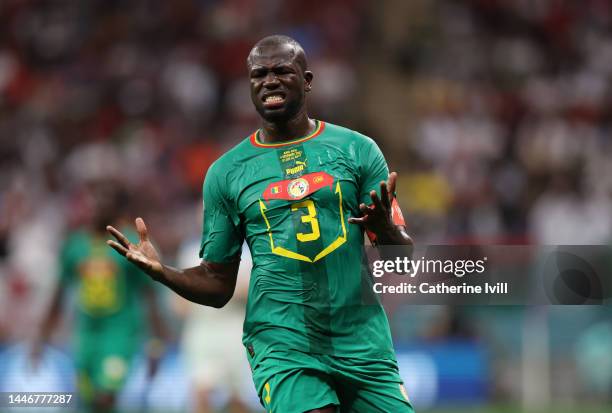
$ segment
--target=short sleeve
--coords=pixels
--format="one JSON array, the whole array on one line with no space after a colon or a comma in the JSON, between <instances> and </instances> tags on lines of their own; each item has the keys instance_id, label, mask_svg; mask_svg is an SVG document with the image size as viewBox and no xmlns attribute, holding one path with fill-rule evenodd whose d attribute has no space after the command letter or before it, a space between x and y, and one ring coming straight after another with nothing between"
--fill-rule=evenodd
<instances>
[{"instance_id":1,"label":"short sleeve","mask_svg":"<svg viewBox=\"0 0 612 413\"><path fill-rule=\"evenodd\" d=\"M218 263L225 263L235 261L239 259L244 236L240 228L240 221L236 209L232 207L227 194L227 185L221 185L220 176L217 172L216 162L209 170L204 181L203 194L204 213L202 237L199 254L200 258L206 261Z\"/></svg>"},{"instance_id":2,"label":"short sleeve","mask_svg":"<svg viewBox=\"0 0 612 413\"><path fill-rule=\"evenodd\" d=\"M389 172L386 161L381 151L375 142L370 138L360 135L363 140L359 154L359 162L360 180L359 197L360 203L364 203L367 205L373 203L369 194L371 190L375 190L380 194L380 181L387 181Z\"/></svg>"}]
</instances>

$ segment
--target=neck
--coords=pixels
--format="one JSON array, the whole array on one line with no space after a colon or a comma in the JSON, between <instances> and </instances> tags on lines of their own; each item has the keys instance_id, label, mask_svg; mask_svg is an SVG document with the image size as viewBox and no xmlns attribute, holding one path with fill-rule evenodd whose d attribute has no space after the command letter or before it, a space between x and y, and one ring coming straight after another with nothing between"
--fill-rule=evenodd
<instances>
[{"instance_id":1,"label":"neck","mask_svg":"<svg viewBox=\"0 0 612 413\"><path fill-rule=\"evenodd\" d=\"M305 111L300 111L296 116L286 121L271 122L264 119L262 125L262 132L260 135L262 141L266 143L272 143L285 141L299 138L305 136L314 131L315 127L315 122L309 118Z\"/></svg>"}]
</instances>

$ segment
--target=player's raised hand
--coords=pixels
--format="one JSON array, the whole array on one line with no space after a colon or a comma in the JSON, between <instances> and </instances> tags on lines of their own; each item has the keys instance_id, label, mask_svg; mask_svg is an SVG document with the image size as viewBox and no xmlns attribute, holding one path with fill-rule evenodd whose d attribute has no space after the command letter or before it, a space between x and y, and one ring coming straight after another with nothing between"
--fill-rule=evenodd
<instances>
[{"instance_id":1,"label":"player's raised hand","mask_svg":"<svg viewBox=\"0 0 612 413\"><path fill-rule=\"evenodd\" d=\"M392 204L394 196L397 177L397 173L393 172L389 174L387 182L381 181L380 186L381 198L374 189L369 193L373 203L369 205L360 204L359 208L361 213L361 217L353 217L349 218L349 223L358 224L363 226L368 230L377 234L381 231L394 227L392 216Z\"/></svg>"},{"instance_id":2,"label":"player's raised hand","mask_svg":"<svg viewBox=\"0 0 612 413\"><path fill-rule=\"evenodd\" d=\"M369 233L373 233L378 243L402 245L407 245L412 244L412 240L405 231L405 227L401 213L395 199L395 191L397 176L396 171L389 174L387 182L382 181L380 184L380 198L375 190L370 191L370 195L372 202L369 206L362 203L359 207L361 213L361 217L350 217L348 223L362 225Z\"/></svg>"},{"instance_id":3,"label":"player's raised hand","mask_svg":"<svg viewBox=\"0 0 612 413\"><path fill-rule=\"evenodd\" d=\"M159 255L149 239L147 229L143 219L139 217L135 219L135 224L139 237L139 244L132 244L125 235L110 225L106 227L107 231L117 240L107 240L107 244L129 260L138 266L155 279L162 274L163 268L160 260Z\"/></svg>"}]
</instances>

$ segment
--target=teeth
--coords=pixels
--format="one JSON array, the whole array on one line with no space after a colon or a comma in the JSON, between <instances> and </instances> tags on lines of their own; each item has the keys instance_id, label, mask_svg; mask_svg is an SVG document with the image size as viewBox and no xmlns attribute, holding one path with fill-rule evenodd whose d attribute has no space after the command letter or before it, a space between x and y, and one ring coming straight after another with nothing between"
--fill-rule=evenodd
<instances>
[{"instance_id":1,"label":"teeth","mask_svg":"<svg viewBox=\"0 0 612 413\"><path fill-rule=\"evenodd\" d=\"M274 95L266 97L265 102L268 103L275 103L280 102L284 99L280 96L278 95Z\"/></svg>"}]
</instances>

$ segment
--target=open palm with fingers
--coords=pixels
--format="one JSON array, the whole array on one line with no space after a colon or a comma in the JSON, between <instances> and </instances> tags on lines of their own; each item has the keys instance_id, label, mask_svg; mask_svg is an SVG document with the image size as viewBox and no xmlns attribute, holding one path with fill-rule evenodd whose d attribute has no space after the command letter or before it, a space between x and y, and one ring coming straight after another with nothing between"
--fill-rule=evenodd
<instances>
[{"instance_id":1,"label":"open palm with fingers","mask_svg":"<svg viewBox=\"0 0 612 413\"><path fill-rule=\"evenodd\" d=\"M107 244L124 256L130 261L137 265L155 279L159 277L162 273L163 269L158 253L149 239L147 229L143 219L139 217L135 221L136 229L139 235L139 240L138 244L131 243L125 235L112 226L107 226L106 229L116 240L108 240Z\"/></svg>"},{"instance_id":2,"label":"open palm with fingers","mask_svg":"<svg viewBox=\"0 0 612 413\"><path fill-rule=\"evenodd\" d=\"M395 197L395 191L397 176L397 172L393 172L388 175L388 182L381 181L380 186L380 198L375 190L370 191L370 197L373 203L368 206L363 203L359 205L360 217L352 217L348 219L349 223L360 225L372 235L370 239L375 239L376 244L385 245L412 245L413 241L407 233L403 218Z\"/></svg>"},{"instance_id":3,"label":"open palm with fingers","mask_svg":"<svg viewBox=\"0 0 612 413\"><path fill-rule=\"evenodd\" d=\"M375 190L370 191L370 196L372 201L371 205L360 204L359 207L361 213L361 217L353 217L349 219L350 223L361 225L366 229L378 235L382 232L395 228L392 217L392 203L395 196L395 190L397 175L396 171L388 175L388 182L380 182L380 190L381 194L380 198Z\"/></svg>"}]
</instances>

